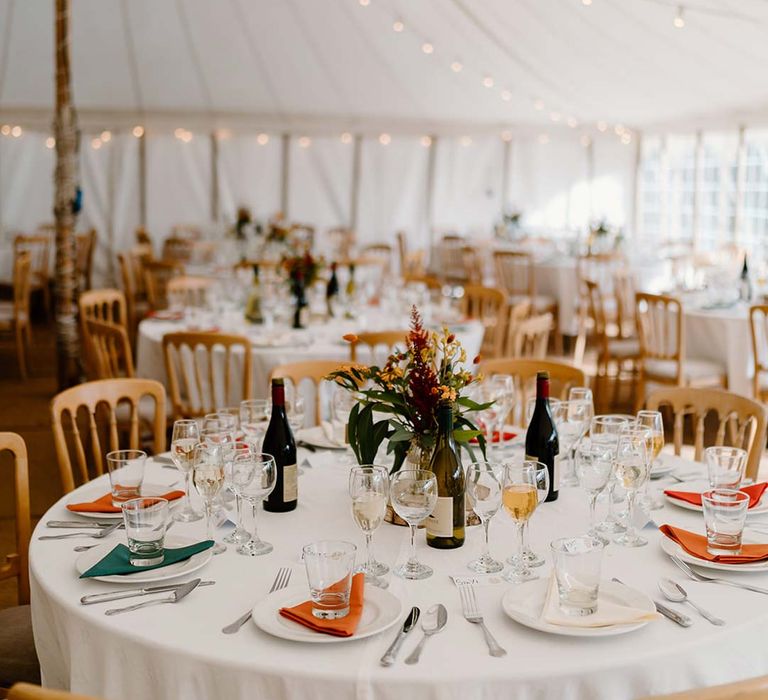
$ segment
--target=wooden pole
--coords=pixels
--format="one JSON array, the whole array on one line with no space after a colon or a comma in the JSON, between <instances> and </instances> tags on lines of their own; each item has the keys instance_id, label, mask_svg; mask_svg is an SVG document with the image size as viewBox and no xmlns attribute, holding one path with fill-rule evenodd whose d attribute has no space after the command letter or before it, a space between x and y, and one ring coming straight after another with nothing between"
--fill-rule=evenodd
<instances>
[{"instance_id":1,"label":"wooden pole","mask_svg":"<svg viewBox=\"0 0 768 700\"><path fill-rule=\"evenodd\" d=\"M78 136L76 115L71 101L70 40L70 0L55 0L55 113L53 126L56 142L56 163L54 177L54 211L56 226L55 312L56 328L58 377L60 389L79 382L79 343L77 323L77 285L75 243L74 233L76 220L73 204L76 197Z\"/></svg>"}]
</instances>

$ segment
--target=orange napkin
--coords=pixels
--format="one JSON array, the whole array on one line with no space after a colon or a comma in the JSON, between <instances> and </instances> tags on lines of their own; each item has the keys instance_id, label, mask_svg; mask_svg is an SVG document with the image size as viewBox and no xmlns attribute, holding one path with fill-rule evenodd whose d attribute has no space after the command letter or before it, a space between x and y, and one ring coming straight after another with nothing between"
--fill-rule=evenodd
<instances>
[{"instance_id":1,"label":"orange napkin","mask_svg":"<svg viewBox=\"0 0 768 700\"><path fill-rule=\"evenodd\" d=\"M334 620L317 619L312 613L312 601L306 601L290 608L281 608L279 613L283 616L318 632L340 637L349 637L354 634L361 618L363 610L364 586L364 573L358 573L353 576L350 597L350 611L346 617Z\"/></svg>"},{"instance_id":2,"label":"orange napkin","mask_svg":"<svg viewBox=\"0 0 768 700\"><path fill-rule=\"evenodd\" d=\"M92 502L70 504L65 507L69 510L75 512L108 513L121 513L121 508L112 505L112 493L108 493ZM180 490L174 490L160 496L170 501L184 496L184 491Z\"/></svg>"},{"instance_id":3,"label":"orange napkin","mask_svg":"<svg viewBox=\"0 0 768 700\"><path fill-rule=\"evenodd\" d=\"M735 555L713 555L707 551L707 537L683 529L664 524L658 528L663 534L678 544L692 556L709 561L727 564L738 564L753 563L768 560L768 544L742 544L741 554Z\"/></svg>"},{"instance_id":4,"label":"orange napkin","mask_svg":"<svg viewBox=\"0 0 768 700\"><path fill-rule=\"evenodd\" d=\"M750 497L748 508L751 509L759 503L763 494L768 487L768 482L756 484L740 489ZM702 493L688 492L669 490L663 492L670 497L685 501L692 504L702 506Z\"/></svg>"}]
</instances>

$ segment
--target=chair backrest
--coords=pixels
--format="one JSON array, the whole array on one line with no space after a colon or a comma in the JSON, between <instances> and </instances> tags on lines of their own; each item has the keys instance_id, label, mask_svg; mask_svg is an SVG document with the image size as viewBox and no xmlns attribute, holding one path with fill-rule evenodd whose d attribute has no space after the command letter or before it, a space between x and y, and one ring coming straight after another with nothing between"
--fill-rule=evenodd
<instances>
[{"instance_id":1,"label":"chair backrest","mask_svg":"<svg viewBox=\"0 0 768 700\"><path fill-rule=\"evenodd\" d=\"M753 357L753 396L759 400L766 391L761 389L765 375L768 371L768 305L755 305L750 308L749 315Z\"/></svg>"},{"instance_id":2,"label":"chair backrest","mask_svg":"<svg viewBox=\"0 0 768 700\"><path fill-rule=\"evenodd\" d=\"M90 379L109 379L134 376L134 367L131 346L125 326L107 321L92 319L85 319L84 324L85 331L84 336L89 358L88 367Z\"/></svg>"},{"instance_id":3,"label":"chair backrest","mask_svg":"<svg viewBox=\"0 0 768 700\"><path fill-rule=\"evenodd\" d=\"M684 417L690 414L694 432L694 460L701 461L704 449L705 421L711 413L719 420L714 445L724 445L727 430L730 445L747 449L748 457L746 476L757 477L760 459L766 441L766 417L764 405L753 400L724 390L681 387L670 387L653 392L646 401L648 410L656 410L665 405L670 406L674 417L674 448L676 454L680 454L684 436Z\"/></svg>"},{"instance_id":4,"label":"chair backrest","mask_svg":"<svg viewBox=\"0 0 768 700\"><path fill-rule=\"evenodd\" d=\"M495 251L493 257L497 284L509 295L524 295L533 298L535 294L535 279L533 257L530 253L521 251Z\"/></svg>"},{"instance_id":5,"label":"chair backrest","mask_svg":"<svg viewBox=\"0 0 768 700\"><path fill-rule=\"evenodd\" d=\"M581 282L581 294L585 301L587 315L592 323L592 332L602 351L607 350L608 337L607 334L607 325L604 301L600 286L594 281L590 279L583 279Z\"/></svg>"},{"instance_id":6,"label":"chair backrest","mask_svg":"<svg viewBox=\"0 0 768 700\"><path fill-rule=\"evenodd\" d=\"M29 253L24 251L20 251L15 255L13 273L13 288L14 316L17 321L24 319L29 320L30 304L30 298L32 279L31 257Z\"/></svg>"},{"instance_id":7,"label":"chair backrest","mask_svg":"<svg viewBox=\"0 0 768 700\"><path fill-rule=\"evenodd\" d=\"M614 276L617 270L624 266L624 257L620 252L590 253L578 257L576 266L578 283L589 278L598 284L603 294L608 296L613 294Z\"/></svg>"},{"instance_id":8,"label":"chair backrest","mask_svg":"<svg viewBox=\"0 0 768 700\"><path fill-rule=\"evenodd\" d=\"M407 266L406 260L408 252L407 241L406 235L404 231L399 231L396 233L396 237L398 252L398 256L401 275L405 273Z\"/></svg>"},{"instance_id":9,"label":"chair backrest","mask_svg":"<svg viewBox=\"0 0 768 700\"><path fill-rule=\"evenodd\" d=\"M141 245L145 245L152 246L152 240L151 236L145 227L137 227L135 231L136 240L137 244Z\"/></svg>"},{"instance_id":10,"label":"chair backrest","mask_svg":"<svg viewBox=\"0 0 768 700\"><path fill-rule=\"evenodd\" d=\"M515 344L515 340L520 324L530 316L532 305L531 299L527 297L516 303L507 306L506 319L505 323L504 340L502 346L501 356L508 357L513 356L513 349Z\"/></svg>"},{"instance_id":11,"label":"chair backrest","mask_svg":"<svg viewBox=\"0 0 768 700\"><path fill-rule=\"evenodd\" d=\"M639 700L766 700L768 696L768 674L760 677L752 678L732 683L705 688L701 688L668 694L648 696Z\"/></svg>"},{"instance_id":12,"label":"chair backrest","mask_svg":"<svg viewBox=\"0 0 768 700\"><path fill-rule=\"evenodd\" d=\"M388 355L394 347L399 347L405 349L406 343L405 339L408 334L409 330L384 330L386 331L367 332L363 332L356 334L356 340L350 343L350 361L354 363L359 360L358 346L366 346L368 349L372 358L375 358L376 348L382 346L386 346Z\"/></svg>"},{"instance_id":13,"label":"chair backrest","mask_svg":"<svg viewBox=\"0 0 768 700\"><path fill-rule=\"evenodd\" d=\"M679 380L682 370L682 359L684 355L684 338L682 310L680 302L676 298L668 296L643 293L636 293L636 318L642 359L667 360L677 361Z\"/></svg>"},{"instance_id":14,"label":"chair backrest","mask_svg":"<svg viewBox=\"0 0 768 700\"><path fill-rule=\"evenodd\" d=\"M405 285L412 284L424 284L430 290L442 290L442 283L435 277L429 275L419 274L414 274L407 272L403 274L403 282Z\"/></svg>"},{"instance_id":15,"label":"chair backrest","mask_svg":"<svg viewBox=\"0 0 768 700\"><path fill-rule=\"evenodd\" d=\"M81 290L87 290L91 289L92 283L92 272L93 260L97 239L97 233L95 229L91 229L87 233L81 234L77 234L75 238L76 244L76 267Z\"/></svg>"},{"instance_id":16,"label":"chair backrest","mask_svg":"<svg viewBox=\"0 0 768 700\"><path fill-rule=\"evenodd\" d=\"M121 290L110 288L85 291L79 297L78 303L81 321L88 319L106 321L123 326L127 326L126 297Z\"/></svg>"},{"instance_id":17,"label":"chair backrest","mask_svg":"<svg viewBox=\"0 0 768 700\"><path fill-rule=\"evenodd\" d=\"M623 267L614 273L614 290L616 302L616 321L620 338L626 338L635 336L637 332L635 309L635 277L631 270Z\"/></svg>"},{"instance_id":18,"label":"chair backrest","mask_svg":"<svg viewBox=\"0 0 768 700\"><path fill-rule=\"evenodd\" d=\"M511 341L511 356L522 358L546 358L550 334L553 328L553 316L551 312L527 318L519 322Z\"/></svg>"},{"instance_id":19,"label":"chair backrest","mask_svg":"<svg viewBox=\"0 0 768 700\"><path fill-rule=\"evenodd\" d=\"M28 552L31 528L27 449L24 441L20 435L10 432L0 432L0 452L9 451L12 457L13 487L15 495L16 535L16 552L6 555L5 561L0 563L0 580L16 577L17 581L18 599L19 604L24 605L29 603L30 596L28 562Z\"/></svg>"},{"instance_id":20,"label":"chair backrest","mask_svg":"<svg viewBox=\"0 0 768 700\"><path fill-rule=\"evenodd\" d=\"M462 298L462 312L468 318L480 320L484 328L484 334L481 349L481 354L486 357L497 357L501 355L502 348L505 335L505 324L507 312L506 297L505 293L499 289L482 285L466 284L464 288L464 294Z\"/></svg>"},{"instance_id":21,"label":"chair backrest","mask_svg":"<svg viewBox=\"0 0 768 700\"><path fill-rule=\"evenodd\" d=\"M161 256L163 260L173 262L188 262L192 259L194 241L187 238L170 237L165 240L163 244Z\"/></svg>"},{"instance_id":22,"label":"chair backrest","mask_svg":"<svg viewBox=\"0 0 768 700\"><path fill-rule=\"evenodd\" d=\"M167 280L166 293L169 305L186 307L190 306L195 307L205 307L207 302L207 294L213 283L213 280L209 278L182 275Z\"/></svg>"},{"instance_id":23,"label":"chair backrest","mask_svg":"<svg viewBox=\"0 0 768 700\"><path fill-rule=\"evenodd\" d=\"M20 252L28 252L31 259L31 268L33 276L38 283L48 280L50 269L51 234L31 235L19 234L14 239L14 254L16 255Z\"/></svg>"},{"instance_id":24,"label":"chair backrest","mask_svg":"<svg viewBox=\"0 0 768 700\"><path fill-rule=\"evenodd\" d=\"M90 480L89 462L95 477L104 473L104 456L107 452L123 448L138 449L140 444L140 425L139 404L146 405L146 400L154 401L154 415L152 423L153 449L155 454L165 451L166 442L166 393L162 384L154 379L122 378L86 382L59 393L51 400L51 412L54 441L63 489L67 493L75 489L75 473L70 455L70 445L75 458L78 479L83 483ZM127 403L130 409L126 426L118 416L118 406ZM80 430L78 421L86 413L87 427L83 435ZM119 437L120 432L128 431L128 444L121 445ZM106 424L100 435L99 422L103 417ZM108 449L102 450L102 443L107 443Z\"/></svg>"},{"instance_id":25,"label":"chair backrest","mask_svg":"<svg viewBox=\"0 0 768 700\"><path fill-rule=\"evenodd\" d=\"M251 398L252 376L252 347L248 337L207 332L179 332L167 334L163 337L163 347L169 390L174 416L178 418L191 418L215 411L217 407L238 405L241 400Z\"/></svg>"},{"instance_id":26,"label":"chair backrest","mask_svg":"<svg viewBox=\"0 0 768 700\"><path fill-rule=\"evenodd\" d=\"M148 260L143 263L144 280L147 297L150 307L154 310L166 309L168 305L167 292L167 285L169 280L175 276L182 275L184 271L183 263L176 261L162 260L158 261L154 260Z\"/></svg>"},{"instance_id":27,"label":"chair backrest","mask_svg":"<svg viewBox=\"0 0 768 700\"><path fill-rule=\"evenodd\" d=\"M315 386L315 424L320 424L322 416L322 402L321 389L322 383L327 375L340 368L343 364L336 360L309 360L305 361L285 364L274 367L270 374L270 383L273 378L282 378L290 381L298 392L302 381L308 380Z\"/></svg>"}]
</instances>

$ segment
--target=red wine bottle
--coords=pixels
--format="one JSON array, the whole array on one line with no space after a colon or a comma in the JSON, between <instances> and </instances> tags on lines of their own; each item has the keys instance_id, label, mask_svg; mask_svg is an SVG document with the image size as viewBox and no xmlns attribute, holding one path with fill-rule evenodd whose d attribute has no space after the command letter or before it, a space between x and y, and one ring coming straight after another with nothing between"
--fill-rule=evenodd
<instances>
[{"instance_id":1,"label":"red wine bottle","mask_svg":"<svg viewBox=\"0 0 768 700\"><path fill-rule=\"evenodd\" d=\"M546 465L549 475L549 491L545 500L549 502L557 499L559 495L559 477L556 459L559 452L559 439L555 423L552 416L549 401L549 393L550 389L548 372L538 372L536 380L536 401L534 411L526 433L525 448L526 459L535 460Z\"/></svg>"},{"instance_id":2,"label":"red wine bottle","mask_svg":"<svg viewBox=\"0 0 768 700\"><path fill-rule=\"evenodd\" d=\"M297 507L298 493L296 444L287 417L285 407L285 394L284 379L275 377L272 381L272 411L270 421L263 441L262 452L274 457L276 464L276 483L274 489L264 502L264 509L271 512L285 512L293 510Z\"/></svg>"}]
</instances>

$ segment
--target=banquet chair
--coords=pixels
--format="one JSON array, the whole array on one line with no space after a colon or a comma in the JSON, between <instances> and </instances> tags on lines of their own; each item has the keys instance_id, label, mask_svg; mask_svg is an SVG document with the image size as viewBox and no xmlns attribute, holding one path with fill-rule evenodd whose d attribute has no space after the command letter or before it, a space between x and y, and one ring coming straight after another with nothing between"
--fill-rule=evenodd
<instances>
[{"instance_id":1,"label":"banquet chair","mask_svg":"<svg viewBox=\"0 0 768 700\"><path fill-rule=\"evenodd\" d=\"M168 307L167 288L168 281L173 277L184 275L184 266L180 261L161 260L146 260L143 264L144 283L149 306L154 312Z\"/></svg>"},{"instance_id":2,"label":"banquet chair","mask_svg":"<svg viewBox=\"0 0 768 700\"><path fill-rule=\"evenodd\" d=\"M462 298L462 312L466 318L481 320L484 330L483 338L480 351L483 356L491 358L501 356L502 348L505 335L505 323L507 315L506 295L499 289L481 285L469 284L464 286L464 294Z\"/></svg>"},{"instance_id":3,"label":"banquet chair","mask_svg":"<svg viewBox=\"0 0 768 700\"><path fill-rule=\"evenodd\" d=\"M718 386L727 388L727 378L723 367L714 361L686 358L686 350L682 307L678 299L670 296L636 293L636 315L640 345L640 368L635 405L638 410L644 403L647 383L678 386Z\"/></svg>"},{"instance_id":4,"label":"banquet chair","mask_svg":"<svg viewBox=\"0 0 768 700\"><path fill-rule=\"evenodd\" d=\"M65 691L45 688L27 683L16 683L9 691L7 695L7 700L100 700L95 697L72 693Z\"/></svg>"},{"instance_id":5,"label":"banquet chair","mask_svg":"<svg viewBox=\"0 0 768 700\"><path fill-rule=\"evenodd\" d=\"M27 349L31 342L30 305L31 279L31 259L29 254L25 252L20 252L15 256L13 272L13 301L0 301L0 331L5 331L13 333L15 341L17 358L21 378L26 379L28 375L27 368Z\"/></svg>"},{"instance_id":6,"label":"banquet chair","mask_svg":"<svg viewBox=\"0 0 768 700\"><path fill-rule=\"evenodd\" d=\"M104 320L86 319L84 323L85 331L84 335L87 352L87 372L89 379L109 379L134 376L134 366L130 343L126 330L122 325Z\"/></svg>"},{"instance_id":7,"label":"banquet chair","mask_svg":"<svg viewBox=\"0 0 768 700\"><path fill-rule=\"evenodd\" d=\"M50 270L50 253L52 234L45 233L38 235L17 235L14 239L14 257L23 252L29 253L31 264L31 292L40 291L42 296L46 315L50 316L52 310Z\"/></svg>"},{"instance_id":8,"label":"banquet chair","mask_svg":"<svg viewBox=\"0 0 768 700\"><path fill-rule=\"evenodd\" d=\"M126 297L119 289L99 289L86 291L80 294L78 301L81 338L85 354L84 358L87 375L93 368L89 366L91 362L88 332L86 325L86 320L95 320L104 321L122 326L127 333L129 329L126 307Z\"/></svg>"},{"instance_id":9,"label":"banquet chair","mask_svg":"<svg viewBox=\"0 0 768 700\"><path fill-rule=\"evenodd\" d=\"M136 228L135 232L136 240L137 244L152 247L152 238L151 236L145 227L140 226Z\"/></svg>"},{"instance_id":10,"label":"banquet chair","mask_svg":"<svg viewBox=\"0 0 768 700\"><path fill-rule=\"evenodd\" d=\"M131 250L117 255L123 290L126 300L127 324L132 341L135 340L137 324L146 314L149 309L146 292L143 269L144 263L152 257L151 246L137 246Z\"/></svg>"},{"instance_id":11,"label":"banquet chair","mask_svg":"<svg viewBox=\"0 0 768 700\"><path fill-rule=\"evenodd\" d=\"M675 454L680 456L684 435L684 420L687 415L691 417L694 434L694 460L701 461L703 456L705 433L705 422L708 416L714 413L718 421L714 444L719 446L725 443L727 428L729 445L745 449L748 454L746 476L756 478L766 439L766 408L759 402L724 390L682 387L658 389L650 395L646 403L648 410L658 410L665 405L670 407L674 420L673 438Z\"/></svg>"},{"instance_id":12,"label":"banquet chair","mask_svg":"<svg viewBox=\"0 0 768 700\"><path fill-rule=\"evenodd\" d=\"M364 346L368 348L372 362L375 363L376 357L376 349L381 346L386 346L388 354L397 347L405 348L406 342L405 340L409 332L408 330L384 330L386 331L362 332L355 335L355 340L350 341L350 360L353 364L358 361L358 346Z\"/></svg>"},{"instance_id":13,"label":"banquet chair","mask_svg":"<svg viewBox=\"0 0 768 700\"><path fill-rule=\"evenodd\" d=\"M15 517L16 552L5 556L5 560L0 562L0 581L16 577L18 605L0 610L0 693L18 681L40 683L40 670L34 643L31 621L28 552L31 530L27 450L23 439L16 433L0 432L0 453L9 452L12 458L13 488L15 503Z\"/></svg>"},{"instance_id":14,"label":"banquet chair","mask_svg":"<svg viewBox=\"0 0 768 700\"><path fill-rule=\"evenodd\" d=\"M529 298L525 298L511 305L507 304L504 326L504 334L500 356L508 357L513 355L512 349L515 342L515 336L519 329L521 323L531 316L531 302Z\"/></svg>"},{"instance_id":15,"label":"banquet chair","mask_svg":"<svg viewBox=\"0 0 768 700\"><path fill-rule=\"evenodd\" d=\"M510 356L518 358L546 358L549 341L549 337L553 327L553 319L552 314L546 313L526 318L518 323L509 345Z\"/></svg>"},{"instance_id":16,"label":"banquet chair","mask_svg":"<svg viewBox=\"0 0 768 700\"><path fill-rule=\"evenodd\" d=\"M295 390L299 391L303 382L308 381L313 385L315 394L315 425L319 425L322 418L322 396L321 387L327 375L340 368L343 364L336 360L309 360L279 365L273 368L269 377L270 385L273 378L281 378L289 380L293 385Z\"/></svg>"},{"instance_id":17,"label":"banquet chair","mask_svg":"<svg viewBox=\"0 0 768 700\"><path fill-rule=\"evenodd\" d=\"M615 321L619 338L637 338L637 328L635 312L635 277L628 268L621 268L615 272L613 283L616 308Z\"/></svg>"},{"instance_id":18,"label":"banquet chair","mask_svg":"<svg viewBox=\"0 0 768 700\"><path fill-rule=\"evenodd\" d=\"M668 694L648 696L639 700L768 700L768 675L757 677L726 684L704 688L699 688Z\"/></svg>"},{"instance_id":19,"label":"banquet chair","mask_svg":"<svg viewBox=\"0 0 768 700\"><path fill-rule=\"evenodd\" d=\"M439 291L443 288L441 282L434 276L423 274L415 274L407 272L403 275L402 280L404 285L415 284L424 284L428 290L432 291L434 290Z\"/></svg>"},{"instance_id":20,"label":"banquet chair","mask_svg":"<svg viewBox=\"0 0 768 700\"><path fill-rule=\"evenodd\" d=\"M206 306L208 292L213 284L213 280L203 277L181 275L168 280L166 290L167 299L170 306L191 307L197 307L201 308Z\"/></svg>"},{"instance_id":21,"label":"banquet chair","mask_svg":"<svg viewBox=\"0 0 768 700\"><path fill-rule=\"evenodd\" d=\"M92 276L93 260L97 239L97 233L95 229L91 229L87 233L77 234L75 238L76 246L76 267L79 287L80 291L92 289Z\"/></svg>"},{"instance_id":22,"label":"banquet chair","mask_svg":"<svg viewBox=\"0 0 768 700\"><path fill-rule=\"evenodd\" d=\"M768 305L752 305L749 310L750 328L753 357L753 394L754 398L765 403L768 399Z\"/></svg>"},{"instance_id":23,"label":"banquet chair","mask_svg":"<svg viewBox=\"0 0 768 700\"><path fill-rule=\"evenodd\" d=\"M180 239L194 241L202 239L203 233L200 227L194 224L177 224L172 227L170 238L175 239Z\"/></svg>"},{"instance_id":24,"label":"banquet chair","mask_svg":"<svg viewBox=\"0 0 768 700\"><path fill-rule=\"evenodd\" d=\"M152 428L151 432L153 454L164 452L166 445L166 391L161 383L151 379L122 378L86 382L61 392L51 400L51 412L54 441L62 486L66 494L75 488L75 467L79 481L84 482L104 473L104 456L106 452L121 449L138 449L140 445L140 424L142 417L150 415L149 406L155 410L151 413ZM120 414L127 405L128 423L120 419ZM127 444L121 444L120 432L127 432ZM73 467L71 454L76 462ZM109 448L103 451L102 444ZM78 424L83 425L83 432Z\"/></svg>"},{"instance_id":25,"label":"banquet chair","mask_svg":"<svg viewBox=\"0 0 768 700\"><path fill-rule=\"evenodd\" d=\"M214 332L177 332L163 335L163 348L169 391L174 419L199 417L214 411L220 406L238 405L240 401L251 398L252 380L252 345L246 336L221 334ZM241 371L241 382L237 382L238 371Z\"/></svg>"}]
</instances>

